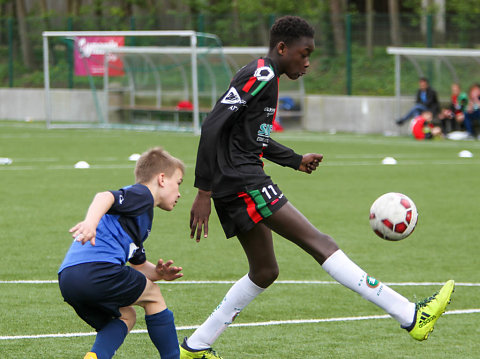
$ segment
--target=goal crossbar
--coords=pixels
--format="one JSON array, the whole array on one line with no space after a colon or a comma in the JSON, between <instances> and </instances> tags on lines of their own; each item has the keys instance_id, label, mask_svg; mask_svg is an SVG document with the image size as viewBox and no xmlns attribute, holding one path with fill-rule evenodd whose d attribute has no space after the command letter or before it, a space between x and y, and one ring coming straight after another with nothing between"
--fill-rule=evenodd
<instances>
[{"instance_id":1,"label":"goal crossbar","mask_svg":"<svg viewBox=\"0 0 480 359\"><path fill-rule=\"evenodd\" d=\"M387 47L387 54L395 56L395 86L396 108L395 110L396 116L399 116L400 108L401 86L401 58L402 56L409 60L418 71L420 71L419 67L414 58L416 57L425 58L430 57L439 59L446 63L447 67L453 74L454 80L456 76L455 71L447 58L459 57L470 58L479 63L480 63L480 49L463 49L441 48L425 48L403 47ZM421 72L418 74L424 76Z\"/></svg>"},{"instance_id":2,"label":"goal crossbar","mask_svg":"<svg viewBox=\"0 0 480 359\"><path fill-rule=\"evenodd\" d=\"M402 55L409 56L407 55L422 56L444 56L467 57L480 57L480 50L474 49L461 49L439 48L423 48L401 47L387 47L387 53L393 55Z\"/></svg>"}]
</instances>

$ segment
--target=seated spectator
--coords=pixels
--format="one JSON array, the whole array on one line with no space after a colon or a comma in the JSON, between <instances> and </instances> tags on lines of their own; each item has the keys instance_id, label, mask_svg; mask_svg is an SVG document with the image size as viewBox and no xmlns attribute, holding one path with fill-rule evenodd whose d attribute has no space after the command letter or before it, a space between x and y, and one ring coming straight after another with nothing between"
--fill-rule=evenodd
<instances>
[{"instance_id":1,"label":"seated spectator","mask_svg":"<svg viewBox=\"0 0 480 359\"><path fill-rule=\"evenodd\" d=\"M440 107L436 91L430 87L428 80L424 77L419 78L419 88L417 92L415 105L410 109L408 113L396 121L397 125L401 125L408 120L415 117L419 115L424 111L430 111L434 117L438 115Z\"/></svg>"},{"instance_id":2,"label":"seated spectator","mask_svg":"<svg viewBox=\"0 0 480 359\"><path fill-rule=\"evenodd\" d=\"M432 122L433 120L433 115L431 111L423 111L422 113L414 118L411 123L411 132L415 139L420 140L424 140L442 137L442 131L440 127L434 126Z\"/></svg>"},{"instance_id":3,"label":"seated spectator","mask_svg":"<svg viewBox=\"0 0 480 359\"><path fill-rule=\"evenodd\" d=\"M475 122L480 122L480 84L473 84L469 90L469 95L468 104L464 113L464 126L470 137L476 138Z\"/></svg>"},{"instance_id":4,"label":"seated spectator","mask_svg":"<svg viewBox=\"0 0 480 359\"><path fill-rule=\"evenodd\" d=\"M466 109L468 102L468 97L465 92L461 92L460 85L457 83L453 83L451 86L451 102L448 108L443 109L439 116L440 121L442 130L444 134L446 134L454 131L458 131L463 128L464 116L464 112Z\"/></svg>"}]
</instances>

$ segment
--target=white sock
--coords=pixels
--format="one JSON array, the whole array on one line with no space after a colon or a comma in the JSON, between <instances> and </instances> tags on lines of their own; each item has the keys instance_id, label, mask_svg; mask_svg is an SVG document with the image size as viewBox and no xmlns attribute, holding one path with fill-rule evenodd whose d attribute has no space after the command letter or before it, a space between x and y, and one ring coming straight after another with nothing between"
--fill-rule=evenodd
<instances>
[{"instance_id":1,"label":"white sock","mask_svg":"<svg viewBox=\"0 0 480 359\"><path fill-rule=\"evenodd\" d=\"M247 274L235 283L230 289L222 301L209 317L187 340L188 347L196 350L200 350L210 348L223 331L228 327L245 307L257 296L265 290L251 281Z\"/></svg>"},{"instance_id":2,"label":"white sock","mask_svg":"<svg viewBox=\"0 0 480 359\"><path fill-rule=\"evenodd\" d=\"M324 262L322 266L325 271L336 280L343 285L359 294L364 298L377 305L399 322L403 326L409 326L413 321L415 310L415 304L410 302L404 297L387 286L370 276L347 257L343 251L338 250L333 254Z\"/></svg>"}]
</instances>

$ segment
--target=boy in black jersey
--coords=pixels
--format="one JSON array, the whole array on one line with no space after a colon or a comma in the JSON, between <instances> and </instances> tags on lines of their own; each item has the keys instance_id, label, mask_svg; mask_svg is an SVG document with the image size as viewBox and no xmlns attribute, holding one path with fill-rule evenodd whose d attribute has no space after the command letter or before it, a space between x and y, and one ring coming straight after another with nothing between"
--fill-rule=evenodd
<instances>
[{"instance_id":1,"label":"boy in black jersey","mask_svg":"<svg viewBox=\"0 0 480 359\"><path fill-rule=\"evenodd\" d=\"M433 325L445 308L453 290L453 281L449 281L437 295L418 305L413 303L367 274L346 256L331 237L318 231L286 198L281 191L264 172L262 158L310 174L317 168L324 156L314 153L301 155L269 138L275 116L278 97L278 83L280 75L285 74L291 79L296 79L305 74L310 64L309 57L314 49L314 30L306 21L298 17L287 16L277 20L270 31L270 49L267 56L254 61L239 70L232 80L228 90L219 100L203 124L197 157L195 183L198 193L192 206L190 220L191 237L200 242L202 230L207 238L212 197L221 223L227 237L237 236L246 254L249 264L249 273L234 284L220 304L204 323L181 346L181 359L192 358L220 358L210 347L246 305L276 280L279 271L273 248L272 230L296 244L312 256L336 280L382 308L401 324L415 339L424 340L433 329ZM422 322L425 313L434 319L427 323Z\"/></svg>"}]
</instances>

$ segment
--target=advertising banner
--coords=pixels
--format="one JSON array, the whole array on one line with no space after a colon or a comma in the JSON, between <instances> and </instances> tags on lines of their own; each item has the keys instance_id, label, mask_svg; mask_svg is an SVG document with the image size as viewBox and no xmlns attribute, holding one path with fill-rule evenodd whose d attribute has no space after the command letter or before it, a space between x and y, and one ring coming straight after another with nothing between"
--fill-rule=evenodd
<instances>
[{"instance_id":1,"label":"advertising banner","mask_svg":"<svg viewBox=\"0 0 480 359\"><path fill-rule=\"evenodd\" d=\"M80 76L104 76L104 62L105 50L124 46L124 36L84 36L75 38L74 57L74 61L75 75ZM124 75L123 61L115 54L109 54L108 62L109 76L120 76Z\"/></svg>"}]
</instances>

